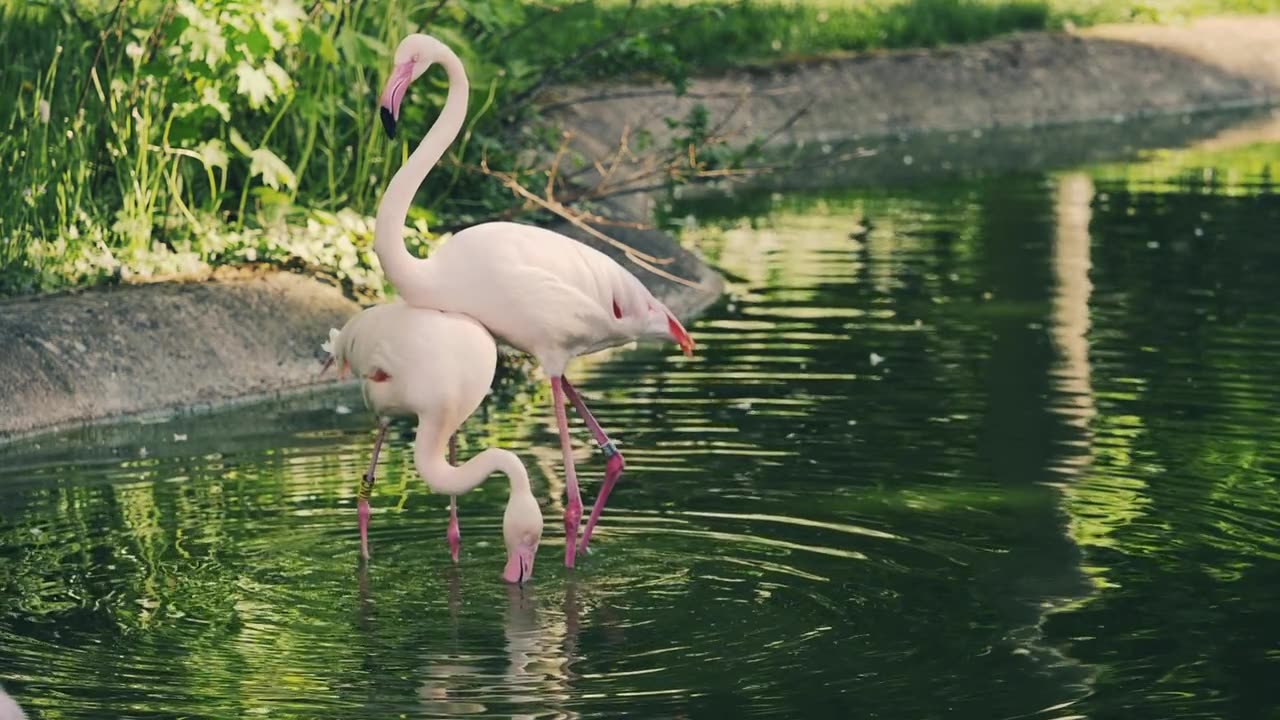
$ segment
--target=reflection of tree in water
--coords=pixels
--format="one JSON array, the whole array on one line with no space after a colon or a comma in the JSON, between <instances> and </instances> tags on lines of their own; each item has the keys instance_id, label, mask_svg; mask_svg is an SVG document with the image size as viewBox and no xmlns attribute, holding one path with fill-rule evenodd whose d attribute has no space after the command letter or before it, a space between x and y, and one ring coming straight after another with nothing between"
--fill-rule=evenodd
<instances>
[{"instance_id":1,"label":"reflection of tree in water","mask_svg":"<svg viewBox=\"0 0 1280 720\"><path fill-rule=\"evenodd\" d=\"M1099 589L1096 596L1072 611L1054 616L1048 626L1050 636L1070 643L1070 654L1102 669L1088 707L1108 708L1142 699L1127 717L1186 717L1205 712L1222 717L1263 717L1277 706L1274 648L1262 637L1278 620L1273 598L1280 548L1276 533L1280 494L1274 482L1280 429L1274 420L1280 410L1276 351L1280 249L1271 241L1280 218L1280 202L1268 192L1226 197L1188 183L1149 186L1134 180L1101 184L1094 205L1094 268L1093 361L1098 413L1092 471L1066 489L1075 537L1086 549L1086 566ZM1214 177L1196 168L1185 168L1181 177Z\"/></svg>"},{"instance_id":2,"label":"reflection of tree in water","mask_svg":"<svg viewBox=\"0 0 1280 720\"><path fill-rule=\"evenodd\" d=\"M78 689L77 702L96 701L120 710L145 711L171 703L192 704L231 714L245 714L257 698L274 695L283 689L308 694L317 689L295 672L315 649L307 633L277 631L279 627L322 627L323 619L309 617L289 596L306 588L280 589L299 568L280 568L262 543L242 536L244 519L290 495L298 479L287 472L284 459L263 463L277 483L264 482L261 496L242 495L236 485L257 479L237 472L219 460L190 462L138 462L130 480L89 484L74 477L42 493L41 502L28 506L17 523L0 528L0 546L16 552L0 576L0 592L12 604L0 626L7 652L0 662L0 673L22 666L64 669L30 678L34 707L65 707L57 698Z\"/></svg>"},{"instance_id":3,"label":"reflection of tree in water","mask_svg":"<svg viewBox=\"0 0 1280 720\"><path fill-rule=\"evenodd\" d=\"M1080 428L1054 405L1059 395L1079 389L1056 386L1060 356L1050 339L1058 320L1054 253L1059 244L1054 195L1045 180L1033 179L916 189L906 199L892 193L858 190L814 200L784 200L776 227L711 233L713 258L750 284L739 293L760 298L759 308L741 320L768 324L758 332L780 335L777 353L803 355L803 366L784 383L736 389L763 402L803 402L785 443L796 463L808 459L838 468L842 457L856 456L856 474L824 473L823 506L804 511L810 519L855 519L903 536L908 545L884 544L834 592L853 637L838 635L812 650L858 699L857 708L903 707L903 683L919 683L921 708L931 707L923 697L943 698L959 717L1022 712L1079 696L1063 687L1080 681L1073 662L1039 640L1043 613L1084 592L1077 549L1066 535L1055 482L1060 468L1080 453ZM977 679L1011 675L1026 679L1000 699L978 689ZM745 445L778 446L770 428L738 424L737 438ZM712 367L734 367L734 346L707 348ZM720 423L734 423L730 409L706 408ZM1087 293L1071 299L1076 316L1087 301ZM819 696L834 690L827 675L824 687L809 690ZM871 352L886 359L872 366Z\"/></svg>"}]
</instances>

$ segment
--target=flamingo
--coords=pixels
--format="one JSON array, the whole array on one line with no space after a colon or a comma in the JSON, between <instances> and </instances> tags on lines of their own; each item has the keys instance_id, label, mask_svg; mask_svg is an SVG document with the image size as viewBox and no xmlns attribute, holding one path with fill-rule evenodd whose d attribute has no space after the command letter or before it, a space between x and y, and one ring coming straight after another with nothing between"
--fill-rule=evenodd
<instances>
[{"instance_id":1,"label":"flamingo","mask_svg":"<svg viewBox=\"0 0 1280 720\"><path fill-rule=\"evenodd\" d=\"M20 706L0 687L0 720L26 720L26 716Z\"/></svg>"},{"instance_id":2,"label":"flamingo","mask_svg":"<svg viewBox=\"0 0 1280 720\"><path fill-rule=\"evenodd\" d=\"M458 426L477 409L490 388L496 366L497 349L493 338L477 321L463 315L412 307L397 301L365 309L350 319L341 330L331 330L326 365L335 364L344 372L349 369L361 378L365 404L379 416L379 429L368 471L361 486L358 504L361 556L368 559L369 494L372 488L378 458L391 416L417 416L419 422L414 447L414 465L432 491L450 495L450 548L455 563L460 542L455 497L473 489L495 471L506 475L511 489L502 524L507 556L502 578L517 584L531 577L544 521L523 463L512 451L490 447L456 468L444 455Z\"/></svg>"},{"instance_id":3,"label":"flamingo","mask_svg":"<svg viewBox=\"0 0 1280 720\"><path fill-rule=\"evenodd\" d=\"M533 356L549 379L564 465L567 497L564 519L566 536L565 565L572 569L577 552L585 553L594 527L625 464L621 453L600 426L565 373L568 362L576 357L645 338L673 338L688 357L696 345L677 318L635 277L608 256L569 237L534 226L510 222L488 222L459 231L425 260L412 255L403 243L403 225L417 189L460 131L466 115L469 84L463 63L446 45L429 35L413 34L402 40L395 53L393 70L381 97L380 115L387 135L393 138L406 88L436 62L444 67L449 83L446 105L424 138L390 182L377 211L374 247L385 275L408 305L467 314L504 342ZM581 416L606 459L605 477L579 545L578 536L582 505L571 449L565 405L566 397Z\"/></svg>"}]
</instances>

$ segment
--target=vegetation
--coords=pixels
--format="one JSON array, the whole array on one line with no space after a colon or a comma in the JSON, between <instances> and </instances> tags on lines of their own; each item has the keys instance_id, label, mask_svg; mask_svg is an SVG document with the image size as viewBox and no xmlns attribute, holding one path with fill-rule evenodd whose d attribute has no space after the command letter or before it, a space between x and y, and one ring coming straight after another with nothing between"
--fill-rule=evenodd
<instances>
[{"instance_id":1,"label":"vegetation","mask_svg":"<svg viewBox=\"0 0 1280 720\"><path fill-rule=\"evenodd\" d=\"M373 102L395 42L409 31L425 27L457 49L469 68L474 90L469 125L438 171L431 176L411 219L411 242L425 243L431 232L483 219L546 212L515 189L544 187L547 173L528 150L554 151L555 140L528 130L539 92L552 84L628 74L661 77L681 88L689 73L823 52L972 41L1010 31L1119 19L1167 19L1180 13L1273 9L1280 0L1177 0L1163 4L1107 3L1096 0L806 0L713 0L709 2L628 0L432 0L417 5L375 0L140 0L84 0L55 4L0 0L0 47L10 61L0 79L0 161L9 170L0 180L0 295L189 272L223 263L289 263L332 273L354 289L381 290L369 251L372 213L381 189L417 134L391 144L380 136ZM444 99L443 77L416 84L405 106L405 128L425 128ZM705 141L705 117L683 118L692 140ZM724 165L736 162L734 153L708 154ZM671 173L674 183L696 176L686 170Z\"/></svg>"}]
</instances>

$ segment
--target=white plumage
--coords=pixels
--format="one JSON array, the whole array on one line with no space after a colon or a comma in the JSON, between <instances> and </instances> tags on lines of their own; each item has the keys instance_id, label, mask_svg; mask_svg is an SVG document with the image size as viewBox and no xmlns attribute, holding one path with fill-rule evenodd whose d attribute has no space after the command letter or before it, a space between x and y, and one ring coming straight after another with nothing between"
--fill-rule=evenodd
<instances>
[{"instance_id":1,"label":"white plumage","mask_svg":"<svg viewBox=\"0 0 1280 720\"><path fill-rule=\"evenodd\" d=\"M502 576L514 583L530 577L542 529L542 513L532 492L526 470L514 452L489 447L457 468L444 459L451 434L478 408L490 389L496 366L497 350L492 336L476 321L464 315L411 307L399 301L368 308L351 318L341 331L332 332L328 345L334 362L344 374L348 369L360 378L365 402L379 417L417 416L418 428L414 451L415 466L431 490L451 496L450 545L456 563L458 535L455 498L479 485L495 470L507 475L511 489L504 520L504 538L509 557ZM359 503L362 554L367 558L368 490L372 486L377 458L388 423L383 420Z\"/></svg>"},{"instance_id":2,"label":"white plumage","mask_svg":"<svg viewBox=\"0 0 1280 720\"><path fill-rule=\"evenodd\" d=\"M674 317L635 276L599 251L563 235L541 228L517 223L495 222L470 227L449 238L431 256L396 286L401 298L410 305L463 313L478 319L494 334L511 345L536 357L549 376L561 376L569 359L644 338L671 338Z\"/></svg>"},{"instance_id":3,"label":"white plumage","mask_svg":"<svg viewBox=\"0 0 1280 720\"><path fill-rule=\"evenodd\" d=\"M608 496L624 466L622 457L564 374L567 363L576 356L650 337L674 339L688 356L695 343L672 313L632 274L604 254L563 235L529 225L506 222L485 223L458 232L425 260L412 256L403 244L403 225L417 189L457 135L465 120L469 84L461 60L442 42L425 35L409 35L397 48L393 69L382 96L381 118L389 135L393 135L407 86L438 61L446 70L450 82L445 106L429 132L391 181L378 209L374 247L386 276L409 305L464 313L479 321L498 338L536 357L550 379L567 482L565 566L573 567L577 552L584 551ZM578 530L582 507L563 404L566 398L576 407L607 457L606 476L578 549Z\"/></svg>"}]
</instances>

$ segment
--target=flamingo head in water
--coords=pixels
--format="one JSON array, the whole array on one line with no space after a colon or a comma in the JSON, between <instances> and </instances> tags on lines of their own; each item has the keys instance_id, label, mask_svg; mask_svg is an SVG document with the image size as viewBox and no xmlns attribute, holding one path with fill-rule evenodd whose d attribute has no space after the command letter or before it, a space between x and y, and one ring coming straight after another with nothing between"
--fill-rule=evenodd
<instances>
[{"instance_id":1,"label":"flamingo head in water","mask_svg":"<svg viewBox=\"0 0 1280 720\"><path fill-rule=\"evenodd\" d=\"M503 534L508 558L502 574L504 579L508 582L521 584L532 577L536 552L541 539L543 527L543 519L537 500L530 491L513 491L509 499L503 518Z\"/></svg>"},{"instance_id":2,"label":"flamingo head in water","mask_svg":"<svg viewBox=\"0 0 1280 720\"><path fill-rule=\"evenodd\" d=\"M448 48L438 40L430 36L422 34L411 34L402 40L395 53L392 72L384 88L380 101L380 114L383 126L389 138L394 138L402 102L410 84L428 70L432 64L440 58L451 54Z\"/></svg>"}]
</instances>

